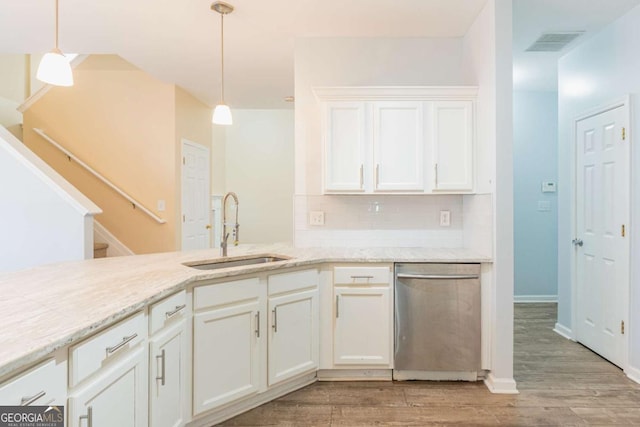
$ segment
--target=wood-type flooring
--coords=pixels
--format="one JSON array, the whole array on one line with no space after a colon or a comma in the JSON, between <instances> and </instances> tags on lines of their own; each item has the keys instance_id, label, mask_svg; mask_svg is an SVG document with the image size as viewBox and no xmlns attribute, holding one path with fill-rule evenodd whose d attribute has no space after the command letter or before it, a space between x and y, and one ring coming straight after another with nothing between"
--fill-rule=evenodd
<instances>
[{"instance_id":1,"label":"wood-type flooring","mask_svg":"<svg viewBox=\"0 0 640 427\"><path fill-rule=\"evenodd\" d=\"M223 426L444 426L450 425L467 426L640 426L640 385L628 379L621 370L579 344L563 338L552 331L556 319L556 304L515 304L514 374L520 394L514 395L491 394L483 383L443 382L318 382L226 421Z\"/></svg>"}]
</instances>

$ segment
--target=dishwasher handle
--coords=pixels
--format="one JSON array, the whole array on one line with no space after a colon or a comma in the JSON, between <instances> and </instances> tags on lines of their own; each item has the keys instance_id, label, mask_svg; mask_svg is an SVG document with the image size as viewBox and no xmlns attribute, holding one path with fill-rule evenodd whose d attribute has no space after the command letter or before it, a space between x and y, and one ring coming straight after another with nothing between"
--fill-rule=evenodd
<instances>
[{"instance_id":1,"label":"dishwasher handle","mask_svg":"<svg viewBox=\"0 0 640 427\"><path fill-rule=\"evenodd\" d=\"M479 279L480 275L468 274L450 275L428 274L420 274L402 273L398 273L397 278L415 279L432 280L458 280Z\"/></svg>"}]
</instances>

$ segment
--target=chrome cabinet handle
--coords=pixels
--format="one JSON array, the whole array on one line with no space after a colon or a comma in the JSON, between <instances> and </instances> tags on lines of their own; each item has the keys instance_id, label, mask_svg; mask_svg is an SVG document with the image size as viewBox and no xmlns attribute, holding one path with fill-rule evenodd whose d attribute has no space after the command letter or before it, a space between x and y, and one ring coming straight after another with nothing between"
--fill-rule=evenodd
<instances>
[{"instance_id":1,"label":"chrome cabinet handle","mask_svg":"<svg viewBox=\"0 0 640 427\"><path fill-rule=\"evenodd\" d=\"M437 162L434 166L435 172L435 188L439 187L438 186L438 165Z\"/></svg>"},{"instance_id":2,"label":"chrome cabinet handle","mask_svg":"<svg viewBox=\"0 0 640 427\"><path fill-rule=\"evenodd\" d=\"M363 169L363 163L362 165L361 163L359 172L360 184L360 189L362 189L364 184Z\"/></svg>"},{"instance_id":3,"label":"chrome cabinet handle","mask_svg":"<svg viewBox=\"0 0 640 427\"><path fill-rule=\"evenodd\" d=\"M175 315L181 311L185 308L186 308L186 304L184 304L182 305L176 306L174 310L166 312L165 315L166 319L170 318Z\"/></svg>"},{"instance_id":4,"label":"chrome cabinet handle","mask_svg":"<svg viewBox=\"0 0 640 427\"><path fill-rule=\"evenodd\" d=\"M575 246L579 246L582 247L584 243L583 240L576 238L572 240L572 244Z\"/></svg>"},{"instance_id":5,"label":"chrome cabinet handle","mask_svg":"<svg viewBox=\"0 0 640 427\"><path fill-rule=\"evenodd\" d=\"M44 390L30 397L22 397L21 401L20 406L28 406L35 402L37 400L42 397L47 393Z\"/></svg>"},{"instance_id":6,"label":"chrome cabinet handle","mask_svg":"<svg viewBox=\"0 0 640 427\"><path fill-rule=\"evenodd\" d=\"M339 295L336 295L336 318L339 318Z\"/></svg>"},{"instance_id":7,"label":"chrome cabinet handle","mask_svg":"<svg viewBox=\"0 0 640 427\"><path fill-rule=\"evenodd\" d=\"M164 386L165 384L165 349L163 349L160 355L156 355L156 361L160 360L161 361L160 376L156 376L156 380L157 380L161 381L161 385Z\"/></svg>"},{"instance_id":8,"label":"chrome cabinet handle","mask_svg":"<svg viewBox=\"0 0 640 427\"><path fill-rule=\"evenodd\" d=\"M379 184L379 164L376 164L375 175L375 185L376 189L378 188Z\"/></svg>"},{"instance_id":9,"label":"chrome cabinet handle","mask_svg":"<svg viewBox=\"0 0 640 427\"><path fill-rule=\"evenodd\" d=\"M275 308L272 310L273 319L272 328L277 334L277 307L273 307Z\"/></svg>"},{"instance_id":10,"label":"chrome cabinet handle","mask_svg":"<svg viewBox=\"0 0 640 427\"><path fill-rule=\"evenodd\" d=\"M436 280L455 280L474 279L478 279L480 275L472 275L474 274L467 275L463 274L455 275L447 275L427 274L425 275L421 274L397 273L397 278L415 279Z\"/></svg>"},{"instance_id":11,"label":"chrome cabinet handle","mask_svg":"<svg viewBox=\"0 0 640 427\"><path fill-rule=\"evenodd\" d=\"M353 275L352 274L351 279L372 279L375 277L371 275Z\"/></svg>"},{"instance_id":12,"label":"chrome cabinet handle","mask_svg":"<svg viewBox=\"0 0 640 427\"><path fill-rule=\"evenodd\" d=\"M117 351L130 342L135 339L138 335L137 333L131 334L133 335L123 337L122 341L114 346L110 347L107 347L106 350L107 355L109 355Z\"/></svg>"},{"instance_id":13,"label":"chrome cabinet handle","mask_svg":"<svg viewBox=\"0 0 640 427\"><path fill-rule=\"evenodd\" d=\"M255 316L256 323L256 327L255 332L257 338L261 337L260 336L260 312L258 311Z\"/></svg>"},{"instance_id":14,"label":"chrome cabinet handle","mask_svg":"<svg viewBox=\"0 0 640 427\"><path fill-rule=\"evenodd\" d=\"M87 421L87 427L92 427L93 420L92 419L92 406L88 406L87 409L87 414L85 415L80 416L79 419L80 421L84 419L88 420Z\"/></svg>"}]
</instances>

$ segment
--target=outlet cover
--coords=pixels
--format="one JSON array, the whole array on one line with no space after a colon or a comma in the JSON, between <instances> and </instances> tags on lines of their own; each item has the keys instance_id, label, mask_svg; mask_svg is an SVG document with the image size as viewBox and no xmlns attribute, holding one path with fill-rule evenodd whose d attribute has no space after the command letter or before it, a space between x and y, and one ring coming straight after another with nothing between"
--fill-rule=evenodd
<instances>
[{"instance_id":1,"label":"outlet cover","mask_svg":"<svg viewBox=\"0 0 640 427\"><path fill-rule=\"evenodd\" d=\"M443 210L441 211L440 212L440 226L444 227L448 227L451 225L450 216L450 211L448 210Z\"/></svg>"},{"instance_id":2,"label":"outlet cover","mask_svg":"<svg viewBox=\"0 0 640 427\"><path fill-rule=\"evenodd\" d=\"M309 213L309 224L313 226L323 226L325 223L324 212L322 211L313 211Z\"/></svg>"}]
</instances>

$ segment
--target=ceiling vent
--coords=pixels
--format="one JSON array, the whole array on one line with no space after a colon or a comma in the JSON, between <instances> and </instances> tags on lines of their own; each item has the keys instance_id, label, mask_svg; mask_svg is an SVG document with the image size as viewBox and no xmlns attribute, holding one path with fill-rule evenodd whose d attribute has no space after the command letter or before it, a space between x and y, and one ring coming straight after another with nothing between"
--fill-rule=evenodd
<instances>
[{"instance_id":1,"label":"ceiling vent","mask_svg":"<svg viewBox=\"0 0 640 427\"><path fill-rule=\"evenodd\" d=\"M585 33L583 31L577 31L573 32L564 32L544 33L525 51L532 52L558 52L560 51L578 37Z\"/></svg>"}]
</instances>

